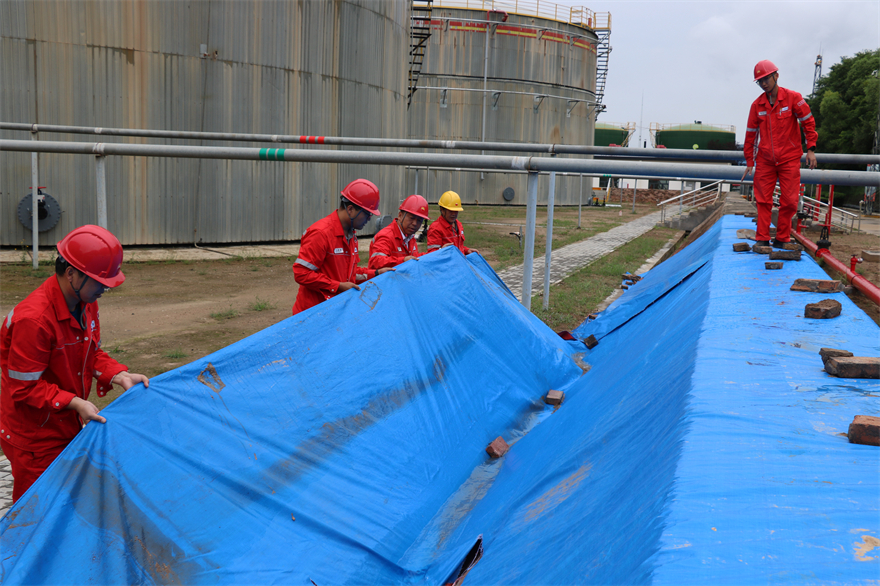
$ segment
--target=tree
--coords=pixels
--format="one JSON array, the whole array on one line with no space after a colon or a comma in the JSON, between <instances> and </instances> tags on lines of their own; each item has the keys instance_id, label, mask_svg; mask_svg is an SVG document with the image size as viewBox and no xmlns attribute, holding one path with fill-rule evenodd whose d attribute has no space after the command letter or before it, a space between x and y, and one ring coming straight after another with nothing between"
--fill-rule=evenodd
<instances>
[{"instance_id":1,"label":"tree","mask_svg":"<svg viewBox=\"0 0 880 586\"><path fill-rule=\"evenodd\" d=\"M817 152L832 153L861 154L871 153L875 135L880 129L878 125L878 111L880 107L880 49L860 51L853 57L843 57L841 62L832 66L828 74L819 80L816 93L807 99L816 121L818 136ZM851 204L860 199L864 188L838 188L836 198L843 195ZM864 170L864 166L844 166L854 170ZM843 166L835 165L837 169Z\"/></svg>"}]
</instances>

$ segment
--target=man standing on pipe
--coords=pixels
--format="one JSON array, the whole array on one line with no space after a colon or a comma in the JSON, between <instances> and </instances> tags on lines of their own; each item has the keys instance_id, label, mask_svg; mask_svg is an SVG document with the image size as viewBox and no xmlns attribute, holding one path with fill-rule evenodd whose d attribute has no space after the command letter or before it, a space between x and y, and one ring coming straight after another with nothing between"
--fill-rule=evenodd
<instances>
[{"instance_id":1,"label":"man standing on pipe","mask_svg":"<svg viewBox=\"0 0 880 586\"><path fill-rule=\"evenodd\" d=\"M771 221L774 188L778 179L781 191L776 234L772 246L780 248L790 241L791 223L798 206L800 179L800 159L803 154L800 128L803 127L807 145L806 161L811 170L817 166L815 151L818 136L815 127L815 119L801 94L778 86L778 69L770 60L762 60L754 68L754 79L764 92L751 106L747 124L744 151L747 167L743 175L743 180L754 171L754 189L758 212L756 235L756 244L770 246L769 228Z\"/></svg>"},{"instance_id":2,"label":"man standing on pipe","mask_svg":"<svg viewBox=\"0 0 880 586\"><path fill-rule=\"evenodd\" d=\"M356 179L347 185L342 192L338 209L309 227L302 237L299 254L293 266L294 279L300 286L292 311L294 315L349 289L360 289L359 284L376 275L394 269L386 268L375 270L359 267L358 242L355 231L364 227L372 215L379 215L380 194L376 185L365 179Z\"/></svg>"},{"instance_id":3,"label":"man standing on pipe","mask_svg":"<svg viewBox=\"0 0 880 586\"><path fill-rule=\"evenodd\" d=\"M55 273L9 312L0 328L0 446L10 462L14 479L13 502L17 501L89 421L106 422L96 406L88 400L93 378L97 379L97 395L104 396L114 383L126 390L139 383L150 385L147 376L132 373L102 350L97 300L106 290L121 285L126 278L120 269L123 256L122 246L112 233L98 226L86 225L74 230L58 243Z\"/></svg>"},{"instance_id":4,"label":"man standing on pipe","mask_svg":"<svg viewBox=\"0 0 880 586\"><path fill-rule=\"evenodd\" d=\"M423 221L428 219L428 202L420 195L410 195L402 203L399 208L399 213L396 220L378 232L374 237L370 246L369 269L377 269L396 266L404 262L424 255L417 250L416 234L421 226Z\"/></svg>"}]
</instances>

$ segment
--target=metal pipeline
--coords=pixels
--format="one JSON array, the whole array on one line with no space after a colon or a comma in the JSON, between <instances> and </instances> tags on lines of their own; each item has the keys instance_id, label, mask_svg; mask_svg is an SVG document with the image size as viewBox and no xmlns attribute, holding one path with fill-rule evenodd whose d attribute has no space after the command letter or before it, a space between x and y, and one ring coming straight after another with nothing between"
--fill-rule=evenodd
<instances>
[{"instance_id":1,"label":"metal pipeline","mask_svg":"<svg viewBox=\"0 0 880 586\"><path fill-rule=\"evenodd\" d=\"M837 259L826 249L819 249L817 244L808 239L803 235L795 232L791 234L814 256L818 259L822 259L833 269L839 273L845 275L849 283L861 292L876 304L880 306L880 289L864 277L851 270L843 263Z\"/></svg>"}]
</instances>

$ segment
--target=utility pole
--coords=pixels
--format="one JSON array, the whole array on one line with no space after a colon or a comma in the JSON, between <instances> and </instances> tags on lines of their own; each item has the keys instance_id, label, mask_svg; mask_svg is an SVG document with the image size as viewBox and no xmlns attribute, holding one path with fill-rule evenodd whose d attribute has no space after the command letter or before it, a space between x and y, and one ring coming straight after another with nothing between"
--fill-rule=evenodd
<instances>
[{"instance_id":1,"label":"utility pole","mask_svg":"<svg viewBox=\"0 0 880 586\"><path fill-rule=\"evenodd\" d=\"M814 76L811 94L814 95L818 92L818 83L822 75L822 57L821 52L817 57L815 64L814 72Z\"/></svg>"}]
</instances>

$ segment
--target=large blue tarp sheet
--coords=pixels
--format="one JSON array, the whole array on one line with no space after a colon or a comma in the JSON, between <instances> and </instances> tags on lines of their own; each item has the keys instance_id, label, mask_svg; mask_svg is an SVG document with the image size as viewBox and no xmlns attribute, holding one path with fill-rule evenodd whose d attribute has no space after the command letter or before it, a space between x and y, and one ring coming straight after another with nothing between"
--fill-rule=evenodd
<instances>
[{"instance_id":1,"label":"large blue tarp sheet","mask_svg":"<svg viewBox=\"0 0 880 586\"><path fill-rule=\"evenodd\" d=\"M878 354L879 328L841 294L844 312L837 320L804 320L803 305L822 296L787 291L795 277L824 278L809 258L774 272L763 270L764 256L732 253L730 244L747 220L727 216L703 237L655 269L598 318L574 332L600 338L595 349L561 339L521 306L481 258L445 248L207 357L127 392L106 409L107 425L90 424L0 523L2 583L361 584L441 584L455 577L466 554L481 535L485 551L464 584L867 583L878 580L878 450L849 444L843 436L854 414L878 415L878 382L834 379L821 370L818 347L843 347L863 356ZM483 449L499 434L513 445L501 460L490 460ZM540 401L549 388L566 391L565 403L555 410Z\"/></svg>"}]
</instances>

